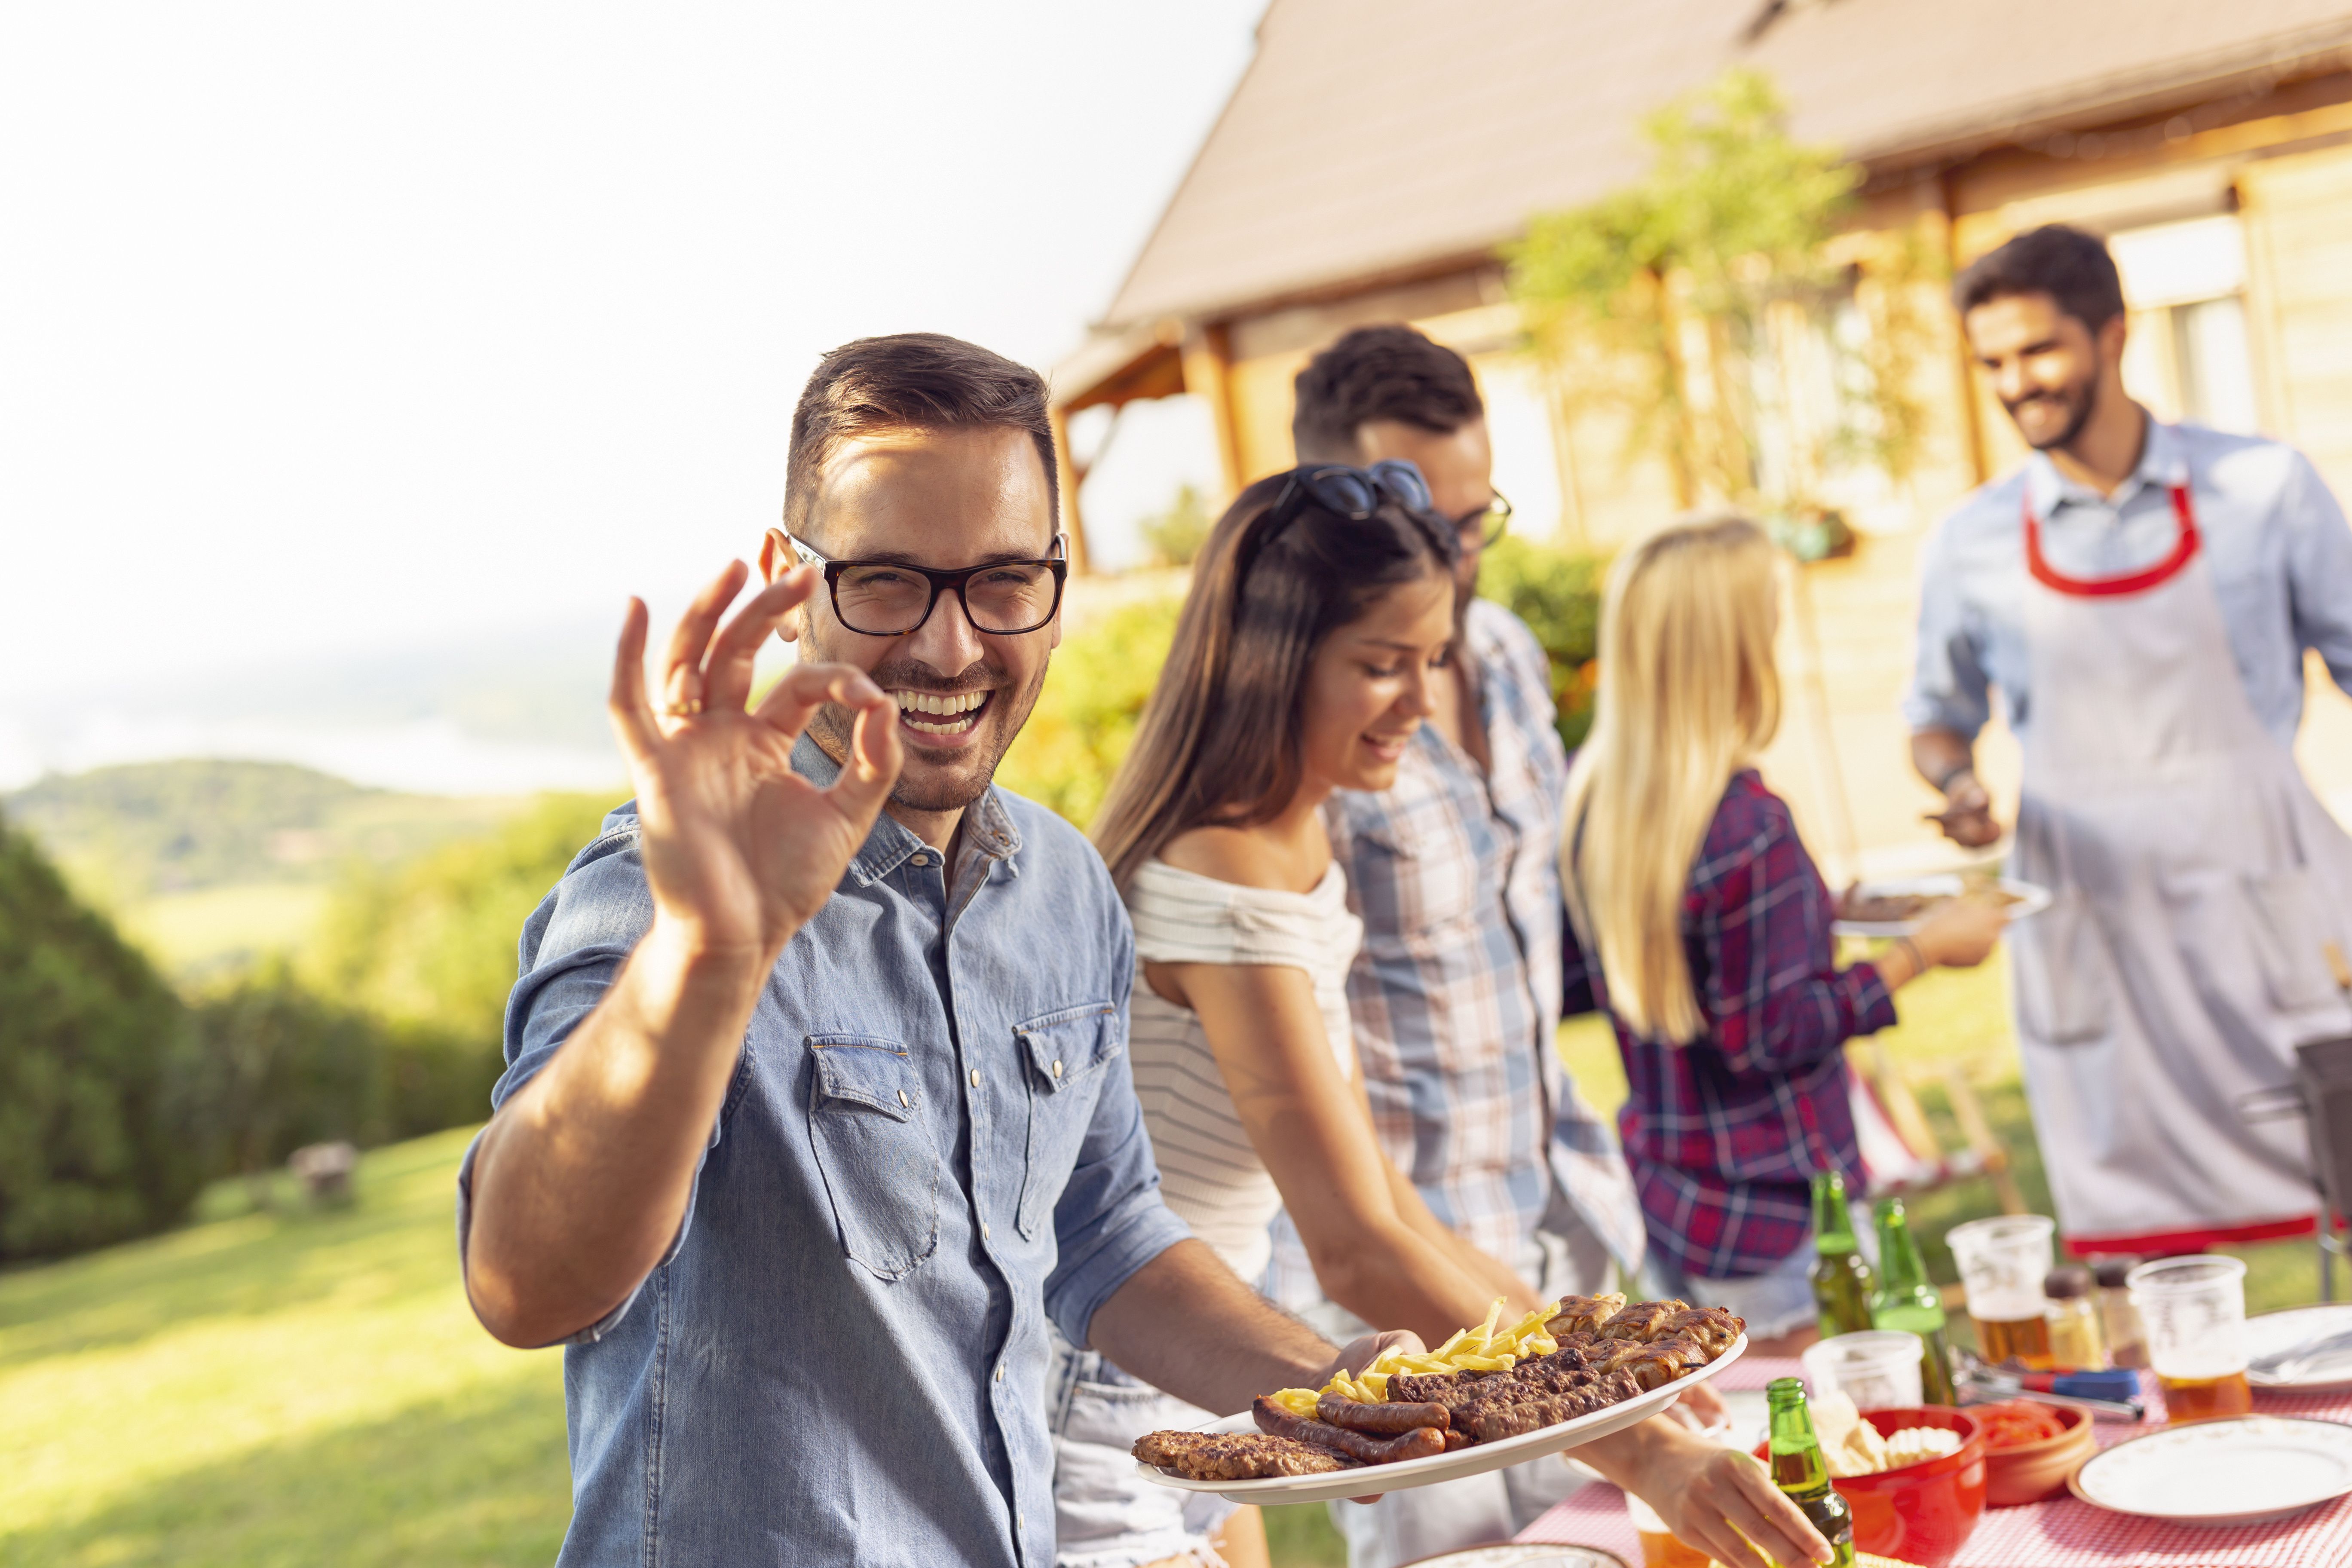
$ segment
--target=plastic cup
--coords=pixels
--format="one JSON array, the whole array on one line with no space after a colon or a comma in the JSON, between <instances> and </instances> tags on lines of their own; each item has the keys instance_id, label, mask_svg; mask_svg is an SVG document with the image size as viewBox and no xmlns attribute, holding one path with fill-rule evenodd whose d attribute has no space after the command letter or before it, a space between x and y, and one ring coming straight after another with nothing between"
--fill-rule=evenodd
<instances>
[{"instance_id":1,"label":"plastic cup","mask_svg":"<svg viewBox=\"0 0 2352 1568\"><path fill-rule=\"evenodd\" d=\"M1860 1411L1923 1406L1922 1341L1918 1335L1900 1331L1864 1331L1834 1336L1805 1349L1801 1357L1808 1384L1816 1399L1832 1391L1843 1391Z\"/></svg>"},{"instance_id":2,"label":"plastic cup","mask_svg":"<svg viewBox=\"0 0 2352 1568\"><path fill-rule=\"evenodd\" d=\"M2131 1300L2145 1324L2149 1363L2163 1386L2169 1418L2174 1422L2241 1415L2251 1409L2251 1392L2244 1375L2249 1361L2244 1334L2243 1261L2225 1256L2189 1256L2158 1260L2134 1268L2126 1279Z\"/></svg>"},{"instance_id":3,"label":"plastic cup","mask_svg":"<svg viewBox=\"0 0 2352 1568\"><path fill-rule=\"evenodd\" d=\"M2031 1215L1987 1218L1957 1226L1946 1236L1961 1275L1969 1314L1975 1323L1980 1351L1989 1361L1998 1362L2013 1355L2032 1365L2048 1364L2048 1349L2043 1280L2053 1266L2054 1219Z\"/></svg>"}]
</instances>

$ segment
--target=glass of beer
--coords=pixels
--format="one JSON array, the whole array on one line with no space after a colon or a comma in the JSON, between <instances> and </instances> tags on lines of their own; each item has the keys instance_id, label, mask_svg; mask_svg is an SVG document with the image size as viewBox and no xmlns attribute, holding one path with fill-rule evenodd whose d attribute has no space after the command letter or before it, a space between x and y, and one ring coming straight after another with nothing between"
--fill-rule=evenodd
<instances>
[{"instance_id":1,"label":"glass of beer","mask_svg":"<svg viewBox=\"0 0 2352 1568\"><path fill-rule=\"evenodd\" d=\"M2252 1411L2244 1331L2244 1262L2231 1257L2202 1255L2159 1259L2132 1270L2126 1280L2132 1301L2145 1323L2149 1363L2161 1383L2169 1421L2176 1424L2242 1415Z\"/></svg>"},{"instance_id":2,"label":"glass of beer","mask_svg":"<svg viewBox=\"0 0 2352 1568\"><path fill-rule=\"evenodd\" d=\"M2054 1219L2029 1215L1979 1219L1955 1227L1946 1237L1962 1278L1968 1310L1982 1358L1995 1363L2012 1359L2033 1370L2047 1370L2053 1365L2042 1281L2053 1265Z\"/></svg>"}]
</instances>

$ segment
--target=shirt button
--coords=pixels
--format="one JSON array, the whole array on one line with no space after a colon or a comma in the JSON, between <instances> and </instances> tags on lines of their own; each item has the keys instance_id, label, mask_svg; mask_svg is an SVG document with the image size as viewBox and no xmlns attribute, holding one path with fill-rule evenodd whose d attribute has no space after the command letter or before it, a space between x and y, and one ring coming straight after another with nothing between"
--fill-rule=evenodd
<instances>
[{"instance_id":1,"label":"shirt button","mask_svg":"<svg viewBox=\"0 0 2352 1568\"><path fill-rule=\"evenodd\" d=\"M983 1222L982 1227L983 1240L990 1239L991 1236L991 1226L987 1222Z\"/></svg>"},{"instance_id":2,"label":"shirt button","mask_svg":"<svg viewBox=\"0 0 2352 1568\"><path fill-rule=\"evenodd\" d=\"M972 1087L977 1088L981 1086L981 1072L975 1068L970 1071L970 1081Z\"/></svg>"},{"instance_id":3,"label":"shirt button","mask_svg":"<svg viewBox=\"0 0 2352 1568\"><path fill-rule=\"evenodd\" d=\"M1057 1058L1051 1065L1052 1075L1057 1079L1062 1076L1063 1063Z\"/></svg>"},{"instance_id":4,"label":"shirt button","mask_svg":"<svg viewBox=\"0 0 2352 1568\"><path fill-rule=\"evenodd\" d=\"M902 1089L898 1092L898 1098L903 1108L910 1104L908 1094Z\"/></svg>"},{"instance_id":5,"label":"shirt button","mask_svg":"<svg viewBox=\"0 0 2352 1568\"><path fill-rule=\"evenodd\" d=\"M919 852L909 857L909 864L918 867L927 867L930 862L928 855Z\"/></svg>"},{"instance_id":6,"label":"shirt button","mask_svg":"<svg viewBox=\"0 0 2352 1568\"><path fill-rule=\"evenodd\" d=\"M1000 1383L1003 1381L1004 1371L1001 1363L995 1370L994 1377L996 1382Z\"/></svg>"},{"instance_id":7,"label":"shirt button","mask_svg":"<svg viewBox=\"0 0 2352 1568\"><path fill-rule=\"evenodd\" d=\"M1016 1528L1025 1531L1025 1513L1016 1512Z\"/></svg>"}]
</instances>

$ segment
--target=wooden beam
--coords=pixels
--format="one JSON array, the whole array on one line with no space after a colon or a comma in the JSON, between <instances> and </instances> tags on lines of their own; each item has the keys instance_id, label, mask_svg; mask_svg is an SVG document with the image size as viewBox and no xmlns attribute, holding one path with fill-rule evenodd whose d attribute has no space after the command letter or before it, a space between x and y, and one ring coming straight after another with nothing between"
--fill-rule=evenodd
<instances>
[{"instance_id":1,"label":"wooden beam","mask_svg":"<svg viewBox=\"0 0 2352 1568\"><path fill-rule=\"evenodd\" d=\"M1090 555L1081 506L1080 491L1086 473L1075 462L1068 437L1066 411L1058 405L1049 405L1049 421L1059 473L1059 499L1063 530L1069 537L1072 574L1080 575L1090 574Z\"/></svg>"},{"instance_id":2,"label":"wooden beam","mask_svg":"<svg viewBox=\"0 0 2352 1568\"><path fill-rule=\"evenodd\" d=\"M1201 396L1209 409L1217 446L1223 489L1209 509L1213 516L1223 511L1233 501L1244 483L1237 421L1231 390L1231 353L1227 330L1222 325L1192 325L1186 330L1181 349L1184 391Z\"/></svg>"}]
</instances>

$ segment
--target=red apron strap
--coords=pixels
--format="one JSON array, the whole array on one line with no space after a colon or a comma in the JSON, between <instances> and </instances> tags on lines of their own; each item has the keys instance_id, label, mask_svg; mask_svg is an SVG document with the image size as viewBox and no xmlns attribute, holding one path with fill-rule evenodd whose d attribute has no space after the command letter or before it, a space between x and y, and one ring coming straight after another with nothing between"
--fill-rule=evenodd
<instances>
[{"instance_id":1,"label":"red apron strap","mask_svg":"<svg viewBox=\"0 0 2352 1568\"><path fill-rule=\"evenodd\" d=\"M2059 572L2042 554L2040 523L2032 506L2030 489L2021 502L2027 563L2031 575L2052 590L2069 596L2097 597L2131 595L2152 589L2177 574L2195 557L2200 543L2189 489L2185 483L2173 485L2170 491L2179 531L2176 546L2166 558L2142 571L2113 577L2094 579L2072 577Z\"/></svg>"}]
</instances>

